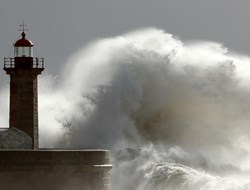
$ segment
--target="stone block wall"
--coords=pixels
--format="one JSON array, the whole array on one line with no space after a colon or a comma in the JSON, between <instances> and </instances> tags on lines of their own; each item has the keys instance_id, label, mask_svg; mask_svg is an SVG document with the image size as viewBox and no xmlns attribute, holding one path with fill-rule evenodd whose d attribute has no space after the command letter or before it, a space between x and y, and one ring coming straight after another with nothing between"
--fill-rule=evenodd
<instances>
[{"instance_id":1,"label":"stone block wall","mask_svg":"<svg viewBox=\"0 0 250 190\"><path fill-rule=\"evenodd\" d=\"M103 150L46 150L41 149L37 150L0 150L0 189L13 190L110 190L110 175L109 173L111 168L110 161L109 151Z\"/></svg>"}]
</instances>

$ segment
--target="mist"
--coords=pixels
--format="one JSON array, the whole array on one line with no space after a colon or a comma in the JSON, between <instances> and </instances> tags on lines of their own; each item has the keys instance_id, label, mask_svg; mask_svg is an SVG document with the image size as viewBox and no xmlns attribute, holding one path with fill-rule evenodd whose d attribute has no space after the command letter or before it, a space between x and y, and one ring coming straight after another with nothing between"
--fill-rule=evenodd
<instances>
[{"instance_id":1,"label":"mist","mask_svg":"<svg viewBox=\"0 0 250 190\"><path fill-rule=\"evenodd\" d=\"M246 189L250 188L249 158L250 88L250 73L249 56L231 52L220 43L197 40L183 42L176 37L162 30L153 28L147 28L131 32L115 37L97 40L83 47L68 59L61 74L57 77L42 75L39 79L39 108L40 146L52 148L58 147L69 148L101 148L111 150L113 167L112 172L112 189L127 190L133 189L138 190L200 190L219 190ZM6 117L8 112L8 105L2 100L0 104L1 108L0 115ZM6 84L1 91L2 98L7 99L8 92Z\"/></svg>"}]
</instances>

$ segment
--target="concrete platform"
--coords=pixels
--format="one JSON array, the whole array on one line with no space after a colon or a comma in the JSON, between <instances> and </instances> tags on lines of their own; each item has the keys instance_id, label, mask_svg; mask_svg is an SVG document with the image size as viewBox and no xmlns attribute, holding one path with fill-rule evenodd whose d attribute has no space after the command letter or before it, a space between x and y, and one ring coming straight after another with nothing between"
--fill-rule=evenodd
<instances>
[{"instance_id":1,"label":"concrete platform","mask_svg":"<svg viewBox=\"0 0 250 190\"><path fill-rule=\"evenodd\" d=\"M7 190L74 190L110 190L110 176L109 172L112 167L110 164L110 155L108 150L87 150L43 149L39 149L37 150L0 150L0 189Z\"/></svg>"}]
</instances>

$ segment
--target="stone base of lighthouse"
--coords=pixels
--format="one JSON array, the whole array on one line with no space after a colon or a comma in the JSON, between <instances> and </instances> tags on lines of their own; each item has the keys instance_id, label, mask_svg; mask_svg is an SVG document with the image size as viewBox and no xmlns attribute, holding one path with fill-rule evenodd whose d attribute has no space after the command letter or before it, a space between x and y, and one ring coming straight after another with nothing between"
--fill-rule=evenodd
<instances>
[{"instance_id":1,"label":"stone base of lighthouse","mask_svg":"<svg viewBox=\"0 0 250 190\"><path fill-rule=\"evenodd\" d=\"M66 150L41 149L37 150L0 150L0 189L7 190L110 190L110 175L109 173L111 168L110 161L109 151L103 150Z\"/></svg>"}]
</instances>

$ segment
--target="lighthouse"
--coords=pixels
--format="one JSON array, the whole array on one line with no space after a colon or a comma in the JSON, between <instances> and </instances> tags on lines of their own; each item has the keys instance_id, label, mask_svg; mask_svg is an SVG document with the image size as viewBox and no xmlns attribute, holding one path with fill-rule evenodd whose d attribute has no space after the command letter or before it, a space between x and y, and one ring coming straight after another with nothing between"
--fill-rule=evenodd
<instances>
[{"instance_id":1,"label":"lighthouse","mask_svg":"<svg viewBox=\"0 0 250 190\"><path fill-rule=\"evenodd\" d=\"M26 36L25 29L25 25L23 23L22 28L21 38L14 43L14 57L10 58L4 58L4 69L9 76L10 74L10 101L9 122L10 128L16 128L27 133L31 137L32 141L32 149L38 149L39 145L38 136L38 107L37 78L39 74L41 74L44 69L44 58L33 57L33 44Z\"/></svg>"},{"instance_id":2,"label":"lighthouse","mask_svg":"<svg viewBox=\"0 0 250 190\"><path fill-rule=\"evenodd\" d=\"M10 97L9 128L0 129L0 189L17 190L23 189L28 190L73 190L111 190L110 179L110 171L112 167L110 160L110 154L108 150L94 149L49 149L47 148L39 149L38 138L38 106L37 77L44 69L44 58L33 57L33 43L27 37L25 27L23 23L20 38L14 44L14 57L4 58L4 69L10 77Z\"/></svg>"}]
</instances>

